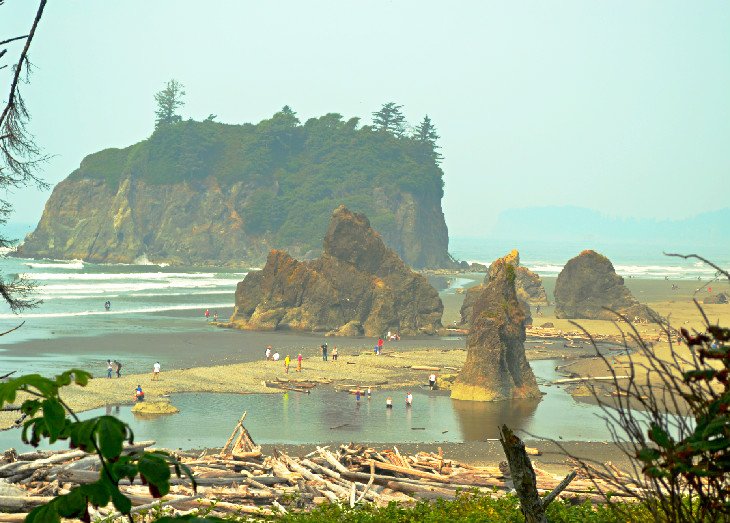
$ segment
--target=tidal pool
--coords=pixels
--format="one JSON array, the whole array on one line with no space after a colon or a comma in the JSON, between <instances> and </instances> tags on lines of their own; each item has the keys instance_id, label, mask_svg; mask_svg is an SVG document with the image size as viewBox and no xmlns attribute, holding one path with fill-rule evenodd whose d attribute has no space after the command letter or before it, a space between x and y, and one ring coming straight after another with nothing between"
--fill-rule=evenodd
<instances>
[{"instance_id":1,"label":"tidal pool","mask_svg":"<svg viewBox=\"0 0 730 523\"><path fill-rule=\"evenodd\" d=\"M330 387L317 387L309 394L290 392L283 394L254 394L184 393L172 395L171 401L181 413L149 419L136 417L129 406L109 406L83 413L82 418L107 414L114 415L131 425L137 440L154 439L159 447L174 448L196 448L219 447L224 444L236 422L244 411L248 412L245 424L257 443L306 444L355 441L376 443L481 441L498 437L497 427L504 424L534 436L571 441L605 441L611 438L596 406L576 402L561 388L544 384L561 376L555 372L556 360L543 360L530 362L545 395L540 400L520 400L485 403L451 400L447 391L429 391L427 387L411 390L415 399L411 408L404 407L407 390L374 391L369 401L365 395L358 403L353 395L336 391ZM0 431L0 448L27 449L20 442L20 430ZM394 409L385 409L385 400L389 396L393 397Z\"/></svg>"}]
</instances>

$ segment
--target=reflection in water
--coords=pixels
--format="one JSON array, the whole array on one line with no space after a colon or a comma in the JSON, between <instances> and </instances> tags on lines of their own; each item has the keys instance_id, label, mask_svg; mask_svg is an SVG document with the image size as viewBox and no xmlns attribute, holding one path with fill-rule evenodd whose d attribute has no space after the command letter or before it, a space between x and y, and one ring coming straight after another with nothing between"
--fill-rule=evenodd
<instances>
[{"instance_id":1,"label":"reflection in water","mask_svg":"<svg viewBox=\"0 0 730 523\"><path fill-rule=\"evenodd\" d=\"M413 407L405 407L406 391L374 391L371 400L363 399L357 404L353 396L327 387L318 387L310 394L288 393L282 394L228 394L196 393L174 394L170 401L182 411L178 414L149 419L136 419L128 406L115 407L118 417L130 425L137 439L154 439L161 448L201 448L222 446L244 410L248 412L246 426L257 443L324 443L350 441L399 443L404 442L456 442L481 440L497 437L497 426L506 423L515 429L540 436L561 437L565 440L605 441L609 436L597 407L575 402L562 388L542 386L545 394L541 400L519 400L487 403L450 400L448 391L429 391L427 387L413 389ZM540 383L555 378L554 361L531 362ZM0 449L14 447L19 450L26 448L19 444L20 431L0 431ZM80 414L83 419L109 413L111 406ZM384 402L388 396L393 398L393 409L387 409Z\"/></svg>"},{"instance_id":2,"label":"reflection in water","mask_svg":"<svg viewBox=\"0 0 730 523\"><path fill-rule=\"evenodd\" d=\"M511 400L495 402L484 402L452 400L452 407L458 421L464 441L481 441L500 437L498 427L504 423L514 430L527 428L528 423L533 417L540 403L540 398L530 400Z\"/></svg>"}]
</instances>

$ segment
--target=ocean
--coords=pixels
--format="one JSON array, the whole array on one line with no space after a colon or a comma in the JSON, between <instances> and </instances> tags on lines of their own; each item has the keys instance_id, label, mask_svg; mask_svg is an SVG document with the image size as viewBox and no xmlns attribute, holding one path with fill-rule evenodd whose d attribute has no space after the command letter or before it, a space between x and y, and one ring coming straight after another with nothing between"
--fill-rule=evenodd
<instances>
[{"instance_id":1,"label":"ocean","mask_svg":"<svg viewBox=\"0 0 730 523\"><path fill-rule=\"evenodd\" d=\"M199 330L207 308L212 316L218 311L221 318L227 317L233 307L236 284L244 278L247 271L221 268L199 267L171 267L149 263L134 265L89 263L82 260L36 260L1 256L0 272L7 282L24 276L37 282L36 298L43 301L39 307L14 315L3 302L0 312L0 328L9 329L25 320L25 326L11 335L0 337L0 346L32 339L50 339L66 336L91 336L119 332L159 332ZM711 280L715 275L715 270L698 261L666 257L659 251L613 245L600 250L612 260L618 273L625 277L658 279ZM569 259L586 247L579 244L528 242L521 248L521 263L544 277L555 277ZM458 259L486 263L505 254L513 247L510 242L478 239L454 238L449 251ZM723 257L712 257L712 261L723 267L730 267L730 254ZM451 281L452 288L463 284L462 279L456 278ZM107 312L103 305L107 300L111 302L111 309Z\"/></svg>"}]
</instances>

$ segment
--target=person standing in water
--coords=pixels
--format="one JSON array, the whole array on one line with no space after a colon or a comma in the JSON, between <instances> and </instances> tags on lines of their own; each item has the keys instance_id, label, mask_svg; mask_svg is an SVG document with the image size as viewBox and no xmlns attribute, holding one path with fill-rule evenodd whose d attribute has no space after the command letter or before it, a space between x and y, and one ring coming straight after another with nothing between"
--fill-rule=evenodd
<instances>
[{"instance_id":1,"label":"person standing in water","mask_svg":"<svg viewBox=\"0 0 730 523\"><path fill-rule=\"evenodd\" d=\"M208 319L209 321L210 313L209 309L206 309L204 313L204 315L207 321Z\"/></svg>"},{"instance_id":2,"label":"person standing in water","mask_svg":"<svg viewBox=\"0 0 730 523\"><path fill-rule=\"evenodd\" d=\"M359 402L360 402L361 396L361 392L359 386L356 391L356 401Z\"/></svg>"},{"instance_id":3,"label":"person standing in water","mask_svg":"<svg viewBox=\"0 0 730 523\"><path fill-rule=\"evenodd\" d=\"M436 381L436 376L433 372L429 377L429 384L430 390L434 390Z\"/></svg>"},{"instance_id":4,"label":"person standing in water","mask_svg":"<svg viewBox=\"0 0 730 523\"><path fill-rule=\"evenodd\" d=\"M388 409L392 409L393 407L392 399L391 397L387 397L386 402L386 408Z\"/></svg>"},{"instance_id":5,"label":"person standing in water","mask_svg":"<svg viewBox=\"0 0 730 523\"><path fill-rule=\"evenodd\" d=\"M412 394L409 392L408 391L406 398L406 405L407 407L411 407L412 406L413 398Z\"/></svg>"},{"instance_id":6,"label":"person standing in water","mask_svg":"<svg viewBox=\"0 0 730 523\"><path fill-rule=\"evenodd\" d=\"M370 400L371 398L371 389L369 386L367 389L367 399Z\"/></svg>"}]
</instances>

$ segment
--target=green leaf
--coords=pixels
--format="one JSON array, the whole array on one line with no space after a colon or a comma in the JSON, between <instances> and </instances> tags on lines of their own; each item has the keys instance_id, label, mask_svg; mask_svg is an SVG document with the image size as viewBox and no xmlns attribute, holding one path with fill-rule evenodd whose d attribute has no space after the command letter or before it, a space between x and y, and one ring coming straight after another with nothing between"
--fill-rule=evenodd
<instances>
[{"instance_id":1,"label":"green leaf","mask_svg":"<svg viewBox=\"0 0 730 523\"><path fill-rule=\"evenodd\" d=\"M93 443L94 431L96 427L97 419L93 417L92 419L80 422L73 422L70 429L70 437L72 445L82 450L88 451L93 449Z\"/></svg>"},{"instance_id":2,"label":"green leaf","mask_svg":"<svg viewBox=\"0 0 730 523\"><path fill-rule=\"evenodd\" d=\"M131 501L125 496L117 489L114 489L111 491L112 501L116 509L123 514L127 514L131 511L132 505Z\"/></svg>"},{"instance_id":3,"label":"green leaf","mask_svg":"<svg viewBox=\"0 0 730 523\"><path fill-rule=\"evenodd\" d=\"M25 519L25 523L60 523L61 520L57 510L56 503L51 502L45 505L38 506L27 515Z\"/></svg>"},{"instance_id":4,"label":"green leaf","mask_svg":"<svg viewBox=\"0 0 730 523\"><path fill-rule=\"evenodd\" d=\"M86 512L87 504L87 499L81 487L74 487L68 494L59 496L54 501L59 515L65 518L72 518L80 516Z\"/></svg>"},{"instance_id":5,"label":"green leaf","mask_svg":"<svg viewBox=\"0 0 730 523\"><path fill-rule=\"evenodd\" d=\"M48 399L43 401L43 416L46 422L46 426L48 430L50 443L53 443L64 428L66 421L66 414L65 410L59 401L55 399Z\"/></svg>"},{"instance_id":6,"label":"green leaf","mask_svg":"<svg viewBox=\"0 0 730 523\"><path fill-rule=\"evenodd\" d=\"M111 465L112 472L116 479L119 480L123 478L127 478L132 482L134 478L137 474L138 470L137 466L131 462L127 456L122 456L119 460Z\"/></svg>"},{"instance_id":7,"label":"green leaf","mask_svg":"<svg viewBox=\"0 0 730 523\"><path fill-rule=\"evenodd\" d=\"M96 482L81 486L80 489L82 493L94 507L106 506L111 500L111 490L113 490L109 483L108 479L101 479Z\"/></svg>"},{"instance_id":8,"label":"green leaf","mask_svg":"<svg viewBox=\"0 0 730 523\"><path fill-rule=\"evenodd\" d=\"M657 460L662 455L658 450L651 448L642 448L637 454L637 459L644 462L648 463Z\"/></svg>"},{"instance_id":9,"label":"green leaf","mask_svg":"<svg viewBox=\"0 0 730 523\"><path fill-rule=\"evenodd\" d=\"M140 474L144 476L149 485L150 491L153 496L159 497L169 492L169 484L170 472L168 464L164 459L157 455L145 452L140 458L138 462L138 467Z\"/></svg>"},{"instance_id":10,"label":"green leaf","mask_svg":"<svg viewBox=\"0 0 730 523\"><path fill-rule=\"evenodd\" d=\"M648 434L649 438L662 448L668 448L671 446L671 442L670 438L668 434L662 427L655 423L652 423Z\"/></svg>"},{"instance_id":11,"label":"green leaf","mask_svg":"<svg viewBox=\"0 0 730 523\"><path fill-rule=\"evenodd\" d=\"M113 416L102 416L97 419L95 431L100 451L103 457L107 459L112 459L116 458L122 453L126 430L125 424Z\"/></svg>"}]
</instances>

